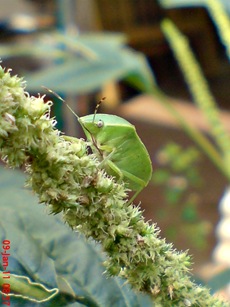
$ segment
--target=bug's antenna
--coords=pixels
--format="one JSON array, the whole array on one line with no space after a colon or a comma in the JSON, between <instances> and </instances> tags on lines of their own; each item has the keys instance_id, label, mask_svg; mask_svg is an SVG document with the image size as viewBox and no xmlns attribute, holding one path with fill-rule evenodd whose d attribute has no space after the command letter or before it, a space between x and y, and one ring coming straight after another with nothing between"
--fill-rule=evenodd
<instances>
[{"instance_id":1,"label":"bug's antenna","mask_svg":"<svg viewBox=\"0 0 230 307\"><path fill-rule=\"evenodd\" d=\"M44 86L42 86L42 87L55 96L64 103L65 103L68 108L77 118L79 121L79 117L67 103L62 97L55 92L48 88Z\"/></svg>"},{"instance_id":2,"label":"bug's antenna","mask_svg":"<svg viewBox=\"0 0 230 307\"><path fill-rule=\"evenodd\" d=\"M95 117L99 108L101 104L106 98L107 97L102 97L101 99L97 104L95 108L93 119L93 123L95 121Z\"/></svg>"},{"instance_id":3,"label":"bug's antenna","mask_svg":"<svg viewBox=\"0 0 230 307\"><path fill-rule=\"evenodd\" d=\"M44 86L42 86L42 87L55 96L59 99L64 103L65 103L68 108L77 118L79 122L82 127L83 128L90 134L92 141L95 147L98 151L101 156L102 156L102 152L101 151L97 145L96 141L94 137L87 127L80 121L80 118L72 109L62 97L55 92L48 88ZM94 116L95 117L97 111L101 103L105 98L106 97L103 97L96 106Z\"/></svg>"}]
</instances>

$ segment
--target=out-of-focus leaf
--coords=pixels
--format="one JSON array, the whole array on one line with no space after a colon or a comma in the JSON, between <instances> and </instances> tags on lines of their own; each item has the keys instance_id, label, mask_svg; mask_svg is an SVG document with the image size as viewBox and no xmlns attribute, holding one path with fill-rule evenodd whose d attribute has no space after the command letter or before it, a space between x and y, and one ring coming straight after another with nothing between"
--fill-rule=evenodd
<instances>
[{"instance_id":1,"label":"out-of-focus leaf","mask_svg":"<svg viewBox=\"0 0 230 307\"><path fill-rule=\"evenodd\" d=\"M194 7L200 6L204 6L209 4L207 3L211 0L158 0L159 4L164 8L176 8L185 7L191 7L196 6ZM216 1L220 2L227 11L229 14L230 12L230 1L228 0L218 0Z\"/></svg>"},{"instance_id":2,"label":"out-of-focus leaf","mask_svg":"<svg viewBox=\"0 0 230 307\"><path fill-rule=\"evenodd\" d=\"M217 274L208 281L207 285L208 289L209 287L213 293L217 292L217 291L222 289L226 287L229 283L230 285L230 268L227 269Z\"/></svg>"},{"instance_id":3,"label":"out-of-focus leaf","mask_svg":"<svg viewBox=\"0 0 230 307\"><path fill-rule=\"evenodd\" d=\"M124 35L119 33L112 33L87 34L71 36L70 35L61 33L61 32L54 31L52 32L48 32L45 34L35 36L34 39L27 40L22 43L19 42L7 44L0 44L0 56L2 59L7 58L14 56L32 56L47 60L47 58L52 59L56 61L65 59L72 56L76 57L81 55L83 58L90 59L95 58L97 50L97 45L100 48L111 49L123 47L126 42L126 39Z\"/></svg>"},{"instance_id":4,"label":"out-of-focus leaf","mask_svg":"<svg viewBox=\"0 0 230 307\"><path fill-rule=\"evenodd\" d=\"M31 91L41 91L42 84L56 92L67 93L71 95L75 95L97 91L105 84L109 81L117 81L125 79L130 83L141 91L150 92L155 82L152 71L143 55L125 46L126 39L124 35L117 33L89 34L72 36L58 32L52 32L45 35L37 36L35 41L14 45L0 45L0 55L2 58L12 56L23 57L25 62L25 56L33 57L36 62L39 58L40 69L32 72L24 72L25 79L27 80L27 88Z\"/></svg>"},{"instance_id":5,"label":"out-of-focus leaf","mask_svg":"<svg viewBox=\"0 0 230 307\"><path fill-rule=\"evenodd\" d=\"M94 59L77 59L72 58L52 67L48 67L40 71L26 76L26 80L28 80L28 89L31 91L37 91L42 84L54 91L71 94L81 94L96 91L109 81L116 81L126 79L131 83L143 90L150 91L153 84L153 78L148 69L148 66L144 64L143 59L139 54L128 49L123 48L119 50L116 49L112 50L101 48L100 51L100 57L98 56ZM96 53L99 54L99 48Z\"/></svg>"},{"instance_id":6,"label":"out-of-focus leaf","mask_svg":"<svg viewBox=\"0 0 230 307\"><path fill-rule=\"evenodd\" d=\"M131 58L131 54L127 54L127 61L128 59L133 62L131 62L131 69L126 79L130 84L141 91L149 93L153 93L153 90L157 89L156 88L156 82L151 68L148 63L146 58L143 54L139 53L136 53L134 58L134 54Z\"/></svg>"},{"instance_id":7,"label":"out-of-focus leaf","mask_svg":"<svg viewBox=\"0 0 230 307\"><path fill-rule=\"evenodd\" d=\"M184 7L199 6L204 4L205 0L158 0L159 4L164 8Z\"/></svg>"},{"instance_id":8,"label":"out-of-focus leaf","mask_svg":"<svg viewBox=\"0 0 230 307\"><path fill-rule=\"evenodd\" d=\"M102 264L105 259L99 246L92 242L87 241L80 235L71 231L61 220L59 216L49 216L42 205L38 205L37 200L30 190L22 189L25 178L24 174L18 171L8 170L1 167L0 172L0 240L10 240L10 253L7 270L10 271L12 278L8 280L11 284L11 295L16 289L18 294L22 294L24 297L10 296L11 306L41 306L37 301L43 299L42 306L71 306L76 307L84 305L89 306L139 307L144 306L154 306L149 296L136 294L128 285L124 285L124 280L117 278L107 278L103 273L105 269ZM21 283L18 287L14 282L15 275ZM6 270L0 264L1 271ZM26 293L25 289L29 289Z\"/></svg>"}]
</instances>

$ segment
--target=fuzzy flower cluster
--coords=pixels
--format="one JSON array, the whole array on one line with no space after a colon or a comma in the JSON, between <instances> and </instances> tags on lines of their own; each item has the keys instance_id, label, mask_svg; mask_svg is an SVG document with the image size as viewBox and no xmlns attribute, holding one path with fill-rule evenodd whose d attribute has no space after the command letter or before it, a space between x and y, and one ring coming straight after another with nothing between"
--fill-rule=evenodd
<instances>
[{"instance_id":1,"label":"fuzzy flower cluster","mask_svg":"<svg viewBox=\"0 0 230 307\"><path fill-rule=\"evenodd\" d=\"M209 86L196 59L195 58L190 47L189 46L187 38L179 32L179 31L170 20L164 20L162 24L162 28L170 44L179 64L194 99L194 101L205 116L209 124L212 135L222 154L222 169L227 178L230 178L230 138L221 121L219 111L215 100L209 89ZM211 0L206 2L211 12L213 12L219 6L216 0ZM230 31L230 23L229 26Z\"/></svg>"},{"instance_id":2,"label":"fuzzy flower cluster","mask_svg":"<svg viewBox=\"0 0 230 307\"><path fill-rule=\"evenodd\" d=\"M84 140L74 139L65 139L55 127L55 121L50 116L51 102L45 103L42 97L30 97L24 90L24 85L21 79L14 77L0 67L0 152L2 159L12 167L18 167L25 163L29 177L29 183L38 195L41 203L46 203L53 214L62 212L64 220L73 229L82 233L87 237L91 237L101 244L108 257L105 264L109 274L125 277L135 289L146 292L152 295L155 306L226 306L211 295L207 289L197 286L192 282L188 273L190 262L187 253L179 253L158 236L159 231L156 227L145 222L140 209L127 203L127 191L123 183L118 183L111 177L107 175L94 155L87 152L87 144Z\"/></svg>"}]
</instances>

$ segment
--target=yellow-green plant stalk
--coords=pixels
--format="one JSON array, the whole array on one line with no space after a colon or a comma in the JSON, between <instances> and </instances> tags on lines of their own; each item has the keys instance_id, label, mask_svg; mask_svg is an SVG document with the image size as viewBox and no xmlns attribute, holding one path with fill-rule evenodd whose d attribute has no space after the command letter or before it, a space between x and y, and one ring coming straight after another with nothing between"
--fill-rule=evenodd
<instances>
[{"instance_id":1,"label":"yellow-green plant stalk","mask_svg":"<svg viewBox=\"0 0 230 307\"><path fill-rule=\"evenodd\" d=\"M220 37L222 41L225 46L227 55L230 59L230 24L229 13L225 11L223 4L220 0L205 0L205 4L213 20L216 24Z\"/></svg>"},{"instance_id":2,"label":"yellow-green plant stalk","mask_svg":"<svg viewBox=\"0 0 230 307\"><path fill-rule=\"evenodd\" d=\"M203 152L214 164L220 171L223 174L230 180L229 173L227 172L223 163L221 155L207 137L200 131L195 127L191 126L183 117L173 106L166 95L158 88L155 87L150 93L151 94L158 98L168 111L174 116L178 123L181 127L187 134L197 145Z\"/></svg>"},{"instance_id":3,"label":"yellow-green plant stalk","mask_svg":"<svg viewBox=\"0 0 230 307\"><path fill-rule=\"evenodd\" d=\"M187 39L176 27L170 20L164 20L162 23L162 28L167 39L172 49L184 75L186 81L188 85L190 91L197 105L202 111L206 117L209 123L211 133L215 141L218 146L223 158L223 168L226 168L224 173L230 180L230 139L228 134L224 128L220 119L219 111L214 98L210 92L208 84L196 59L192 52Z\"/></svg>"},{"instance_id":4,"label":"yellow-green plant stalk","mask_svg":"<svg viewBox=\"0 0 230 307\"><path fill-rule=\"evenodd\" d=\"M189 274L190 259L187 253L175 251L171 246L158 236L159 230L156 226L146 223L139 208L127 204L127 191L122 183L118 183L100 168L99 162L93 154L88 154L86 141L82 140L66 141L55 127L55 121L50 116L51 102L45 103L42 97L35 98L24 92L24 83L18 78L0 68L0 153L5 162L12 167L16 167L26 164L26 169L30 176L29 181L33 189L38 195L41 203L48 205L52 213L62 212L64 220L73 230L78 231L100 243L107 254L106 268L108 273L124 277L136 289L151 294L155 306L199 306L228 306L211 295L208 290L193 283Z\"/></svg>"}]
</instances>

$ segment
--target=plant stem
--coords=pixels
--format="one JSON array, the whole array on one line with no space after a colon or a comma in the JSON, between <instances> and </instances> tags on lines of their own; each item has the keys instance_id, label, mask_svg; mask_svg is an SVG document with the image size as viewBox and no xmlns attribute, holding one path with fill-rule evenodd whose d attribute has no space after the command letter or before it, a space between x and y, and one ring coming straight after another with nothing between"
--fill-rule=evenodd
<instances>
[{"instance_id":1,"label":"plant stem","mask_svg":"<svg viewBox=\"0 0 230 307\"><path fill-rule=\"evenodd\" d=\"M24 86L19 78L11 77L9 73L0 68L0 149L1 155L9 166L14 167L27 163L26 171L31 175L29 181L34 191L38 194L40 202L48 205L53 214L62 212L64 221L73 229L82 233L88 238L90 237L101 244L108 257L105 264L108 273L124 277L137 290L148 293L153 297L154 306L186 306L218 307L227 305L211 295L208 290L193 283L189 274L190 260L188 254L175 251L172 246L159 237L159 230L154 224L150 225L146 223L139 208L127 204L127 191L123 183L117 183L100 168L100 164L94 155L87 153L87 143L80 139L65 140L55 128L55 122L50 116L51 102L44 103L43 97L31 97L24 92Z\"/></svg>"},{"instance_id":2,"label":"plant stem","mask_svg":"<svg viewBox=\"0 0 230 307\"><path fill-rule=\"evenodd\" d=\"M164 20L162 23L162 28L181 68L194 100L197 105L205 115L210 125L210 130L216 143L220 149L222 161L219 157L216 161L217 155L213 156L213 149L211 154L208 152L212 147L206 148L207 154L211 157L212 155L212 160L218 167L226 177L230 181L230 139L228 134L224 128L220 119L218 109L214 98L211 94L207 83L203 75L202 71L189 46L187 38L183 36L170 20ZM197 134L195 137L199 137Z\"/></svg>"},{"instance_id":3,"label":"plant stem","mask_svg":"<svg viewBox=\"0 0 230 307\"><path fill-rule=\"evenodd\" d=\"M208 139L206 136L205 136L197 129L188 124L178 111L177 111L169 101L166 95L163 93L158 89L154 89L152 93L153 93L154 97L158 97L158 98L165 107L174 117L185 132L194 142L201 150L213 163L225 177L229 180L230 180L230 175L225 168L220 154Z\"/></svg>"}]
</instances>

